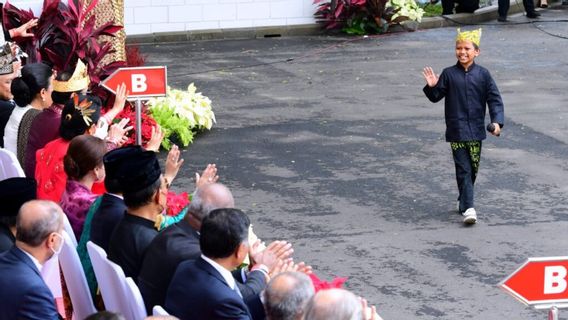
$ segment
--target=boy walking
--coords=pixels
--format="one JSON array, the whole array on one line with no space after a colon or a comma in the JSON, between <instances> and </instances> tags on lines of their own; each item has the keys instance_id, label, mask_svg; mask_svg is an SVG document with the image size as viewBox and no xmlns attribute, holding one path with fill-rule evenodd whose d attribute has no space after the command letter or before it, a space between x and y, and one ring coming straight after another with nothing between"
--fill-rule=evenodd
<instances>
[{"instance_id":1,"label":"boy walking","mask_svg":"<svg viewBox=\"0 0 568 320\"><path fill-rule=\"evenodd\" d=\"M458 202L458 211L463 215L465 224L473 224L477 222L477 216L474 206L474 185L479 167L482 142L486 137L485 124L486 106L488 106L491 122L494 127L492 134L499 137L504 121L504 106L498 89L488 70L476 64L474 60L481 53L479 48L481 33L481 29L461 32L458 28L455 46L456 55L458 62L453 66L444 69L439 78L430 67L424 68L423 75L427 83L423 90L430 101L437 102L445 98L446 141L450 143L454 160L459 193Z\"/></svg>"}]
</instances>

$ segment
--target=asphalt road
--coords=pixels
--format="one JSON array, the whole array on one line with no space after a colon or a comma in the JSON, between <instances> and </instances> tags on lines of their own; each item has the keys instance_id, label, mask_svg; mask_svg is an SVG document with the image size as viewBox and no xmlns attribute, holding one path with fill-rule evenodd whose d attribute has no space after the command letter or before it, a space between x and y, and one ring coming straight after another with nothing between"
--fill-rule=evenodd
<instances>
[{"instance_id":1,"label":"asphalt road","mask_svg":"<svg viewBox=\"0 0 568 320\"><path fill-rule=\"evenodd\" d=\"M496 286L530 256L567 256L568 200L568 113L567 22L568 8L543 11L543 17L535 24L484 25L479 63L491 70L505 102L506 122L501 138L490 137L484 142L480 172L476 186L476 206L480 223L465 228L454 209L457 192L450 149L444 138L443 103L431 104L423 94L422 67L429 65L439 72L456 61L453 50L454 27L368 38L332 37L309 37L197 42L141 46L150 64L167 65L169 84L180 89L192 82L213 101L218 122L212 131L204 133L182 154L186 160L182 175L175 183L177 190L192 190L192 174L209 163L217 163L222 181L232 189L238 206L249 214L258 235L265 240L285 239L294 243L296 260L309 262L320 277L330 280L334 276L349 277L346 287L370 300L385 319L546 319L546 312L525 307ZM527 22L526 18L517 15L512 21ZM562 319L568 312L560 310Z\"/></svg>"}]
</instances>

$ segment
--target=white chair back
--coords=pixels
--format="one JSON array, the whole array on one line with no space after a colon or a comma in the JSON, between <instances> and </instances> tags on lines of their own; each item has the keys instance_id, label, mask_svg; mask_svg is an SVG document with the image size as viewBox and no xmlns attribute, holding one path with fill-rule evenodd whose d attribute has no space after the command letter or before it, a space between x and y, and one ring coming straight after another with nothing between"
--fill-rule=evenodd
<instances>
[{"instance_id":1,"label":"white chair back","mask_svg":"<svg viewBox=\"0 0 568 320\"><path fill-rule=\"evenodd\" d=\"M78 244L78 243L73 230L71 226L67 216L64 213L64 231L68 234L72 244L76 251Z\"/></svg>"},{"instance_id":2,"label":"white chair back","mask_svg":"<svg viewBox=\"0 0 568 320\"><path fill-rule=\"evenodd\" d=\"M108 259L105 251L90 240L87 244L87 248L92 264L95 275L97 279L104 303L106 311L116 312L122 314L126 320L138 320L146 317L146 314L141 318L134 314L133 309L128 291L126 277L121 267ZM141 306L144 306L143 301Z\"/></svg>"},{"instance_id":3,"label":"white chair back","mask_svg":"<svg viewBox=\"0 0 568 320\"><path fill-rule=\"evenodd\" d=\"M63 232L64 244L59 256L60 264L71 299L73 307L73 319L84 319L88 316L97 312L95 307L93 301L80 259L75 246L72 242L71 238L67 232Z\"/></svg>"},{"instance_id":4,"label":"white chair back","mask_svg":"<svg viewBox=\"0 0 568 320\"><path fill-rule=\"evenodd\" d=\"M148 315L146 311L144 302L140 291L138 287L134 281L131 277L126 277L127 297L132 309L133 316L137 319L145 319Z\"/></svg>"},{"instance_id":5,"label":"white chair back","mask_svg":"<svg viewBox=\"0 0 568 320\"><path fill-rule=\"evenodd\" d=\"M169 314L164 308L158 305L157 305L153 307L153 316L168 316Z\"/></svg>"},{"instance_id":6,"label":"white chair back","mask_svg":"<svg viewBox=\"0 0 568 320\"><path fill-rule=\"evenodd\" d=\"M0 148L0 180L3 180L14 177L25 177L25 174L15 154L8 150Z\"/></svg>"}]
</instances>

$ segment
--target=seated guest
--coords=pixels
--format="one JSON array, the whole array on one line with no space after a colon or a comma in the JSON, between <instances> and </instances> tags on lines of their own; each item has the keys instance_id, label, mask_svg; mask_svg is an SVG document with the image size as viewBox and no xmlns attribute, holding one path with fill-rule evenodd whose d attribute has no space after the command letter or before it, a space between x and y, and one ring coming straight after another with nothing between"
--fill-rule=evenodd
<instances>
[{"instance_id":1,"label":"seated guest","mask_svg":"<svg viewBox=\"0 0 568 320\"><path fill-rule=\"evenodd\" d=\"M80 238L87 211L97 196L90 191L95 182L100 182L104 181L105 175L105 170L103 164L103 157L106 152L106 145L104 141L96 137L88 135L79 135L71 140L66 154L64 158L64 169L67 176L66 188L61 198L60 205L67 216L75 234L76 238Z\"/></svg>"},{"instance_id":2,"label":"seated guest","mask_svg":"<svg viewBox=\"0 0 568 320\"><path fill-rule=\"evenodd\" d=\"M3 139L4 135L4 130L12 112L15 107L15 105L11 91L11 85L14 78L16 78L19 71L14 68L14 64L12 62L14 58L11 50L8 45L8 48L0 48L0 147L4 148L4 143Z\"/></svg>"},{"instance_id":3,"label":"seated guest","mask_svg":"<svg viewBox=\"0 0 568 320\"><path fill-rule=\"evenodd\" d=\"M3 206L0 210L0 253L7 251L14 245L15 240L16 222L16 218L21 206L26 202L31 200L36 199L36 181L32 178L18 178L11 178L0 181L0 202Z\"/></svg>"},{"instance_id":4,"label":"seated guest","mask_svg":"<svg viewBox=\"0 0 568 320\"><path fill-rule=\"evenodd\" d=\"M168 190L166 182L160 171L160 166L156 154L151 151L146 151L127 160L124 170L125 175L120 177L124 201L127 208L124 216L113 231L109 243L108 258L122 267L126 276L137 280L146 249L150 243L158 233L155 224L157 217L165 210Z\"/></svg>"},{"instance_id":5,"label":"seated guest","mask_svg":"<svg viewBox=\"0 0 568 320\"><path fill-rule=\"evenodd\" d=\"M264 292L264 304L267 320L302 320L305 309L308 302L314 294L314 287L310 278L303 273L297 272L285 272L277 275L269 282Z\"/></svg>"},{"instance_id":6,"label":"seated guest","mask_svg":"<svg viewBox=\"0 0 568 320\"><path fill-rule=\"evenodd\" d=\"M152 309L154 305L164 305L167 290L174 273L180 262L199 258L201 254L199 243L199 232L203 218L211 211L218 208L234 208L234 200L230 191L222 184L214 183L212 184L198 185L197 189L193 196L186 215L183 220L161 231L159 235L153 240L148 249L144 259L138 280L138 283L148 311ZM207 182L210 176L215 176L216 170L214 166L208 166L199 182ZM259 291L264 288L265 283L263 283ZM264 282L264 275L259 278Z\"/></svg>"},{"instance_id":7,"label":"seated guest","mask_svg":"<svg viewBox=\"0 0 568 320\"><path fill-rule=\"evenodd\" d=\"M182 262L178 267L168 289L164 308L171 314L182 319L252 319L251 310L255 310L255 319L264 319L264 313L258 295L244 300L241 293L231 272L243 262L249 251L248 235L250 224L249 218L241 211L237 209L216 209L204 218L201 225L200 242L201 256L197 259Z\"/></svg>"},{"instance_id":8,"label":"seated guest","mask_svg":"<svg viewBox=\"0 0 568 320\"><path fill-rule=\"evenodd\" d=\"M63 213L57 204L49 201L32 200L24 204L21 208L17 218L16 231L16 243L10 250L0 255L0 289L0 315L0 319L59 319L54 297L42 278L40 273L43 264L52 257L60 252L63 245Z\"/></svg>"},{"instance_id":9,"label":"seated guest","mask_svg":"<svg viewBox=\"0 0 568 320\"><path fill-rule=\"evenodd\" d=\"M343 289L330 289L326 290L322 290L313 296L306 307L304 320L342 320L363 319L363 312L361 302L353 293Z\"/></svg>"},{"instance_id":10,"label":"seated guest","mask_svg":"<svg viewBox=\"0 0 568 320\"><path fill-rule=\"evenodd\" d=\"M53 103L36 116L31 125L28 142L25 152L24 169L26 176L33 177L35 172L36 160L36 151L42 148L49 142L59 138L59 129L61 121L61 116L64 105L70 100L72 93L83 94L87 91L90 80L88 76L86 66L79 59L73 74L69 72L58 72L53 83L53 91L51 95Z\"/></svg>"},{"instance_id":11,"label":"seated guest","mask_svg":"<svg viewBox=\"0 0 568 320\"><path fill-rule=\"evenodd\" d=\"M13 111L6 125L4 133L4 140L5 148L15 153L22 167L24 167L24 156L32 121L42 110L48 107L52 104L51 94L53 89L53 81L54 75L51 67L43 63L34 63L23 66L21 73L21 77L14 78L11 85L11 91L17 106Z\"/></svg>"},{"instance_id":12,"label":"seated guest","mask_svg":"<svg viewBox=\"0 0 568 320\"><path fill-rule=\"evenodd\" d=\"M72 99L68 101L63 109L59 130L60 138L47 143L44 148L38 150L36 154L36 164L35 177L38 184L38 189L37 194L39 199L51 200L58 203L61 199L61 196L65 190L67 178L64 169L63 159L66 154L71 140L77 136L84 134L90 134L94 133L96 124L98 122L100 115L101 102L99 98L90 96L76 95L77 99Z\"/></svg>"},{"instance_id":13,"label":"seated guest","mask_svg":"<svg viewBox=\"0 0 568 320\"><path fill-rule=\"evenodd\" d=\"M208 165L198 183L187 213L183 220L161 231L152 242L148 248L142 266L138 280L138 285L142 294L148 313L156 305L164 305L168 287L178 265L183 261L200 258L201 252L199 245L199 232L203 218L211 211L218 208L230 208L235 206L232 194L224 185L217 183L208 183L208 181L214 181L216 172L214 165ZM237 285L244 298L258 294L264 289L267 279L261 269L265 267L272 272L275 262L272 255L259 251L251 254L254 264L249 273L244 273L242 269L234 271L233 275L237 281ZM291 245L283 241L277 241L270 244L266 250L274 253L279 260L288 258L292 252Z\"/></svg>"}]
</instances>

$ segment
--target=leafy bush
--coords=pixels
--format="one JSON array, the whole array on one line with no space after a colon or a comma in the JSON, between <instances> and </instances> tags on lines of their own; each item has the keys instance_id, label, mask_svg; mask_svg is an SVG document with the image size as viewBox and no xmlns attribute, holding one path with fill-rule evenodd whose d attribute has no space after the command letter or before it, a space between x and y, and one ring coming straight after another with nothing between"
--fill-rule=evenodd
<instances>
[{"instance_id":1,"label":"leafy bush","mask_svg":"<svg viewBox=\"0 0 568 320\"><path fill-rule=\"evenodd\" d=\"M154 98L150 99L147 103L150 113L165 132L165 137L162 143L162 147L169 149L173 140L177 140L181 147L187 147L193 140L194 133L206 129L210 129L216 121L214 113L211 106L211 100L197 91L195 86L192 82L188 87L186 91L178 90L168 87L166 97Z\"/></svg>"},{"instance_id":2,"label":"leafy bush","mask_svg":"<svg viewBox=\"0 0 568 320\"><path fill-rule=\"evenodd\" d=\"M323 24L325 29L339 29L349 34L355 34L359 35L371 33L383 33L387 31L389 25L396 24L406 20L420 21L424 11L412 0L314 0L314 4L318 5L315 15L317 21Z\"/></svg>"}]
</instances>

